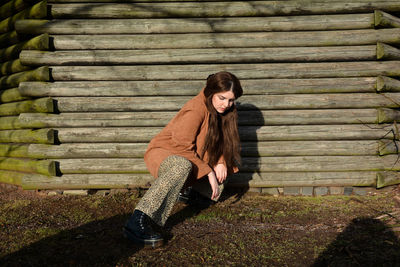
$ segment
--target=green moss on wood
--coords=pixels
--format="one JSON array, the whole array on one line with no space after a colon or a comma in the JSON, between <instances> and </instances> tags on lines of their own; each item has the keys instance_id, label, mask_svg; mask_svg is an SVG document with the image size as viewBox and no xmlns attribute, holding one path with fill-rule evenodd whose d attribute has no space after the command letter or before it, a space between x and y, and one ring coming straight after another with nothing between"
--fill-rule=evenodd
<instances>
[{"instance_id":1,"label":"green moss on wood","mask_svg":"<svg viewBox=\"0 0 400 267\"><path fill-rule=\"evenodd\" d=\"M35 130L28 129L24 130L4 130L0 131L0 143L32 143L49 144L53 144L55 139L55 131L52 129L41 129Z\"/></svg>"},{"instance_id":2,"label":"green moss on wood","mask_svg":"<svg viewBox=\"0 0 400 267\"><path fill-rule=\"evenodd\" d=\"M31 7L25 9L21 11L16 14L5 19L0 22L0 33L5 33L14 29L14 24L17 20L26 19L42 19L47 17L47 1L43 1Z\"/></svg>"},{"instance_id":3,"label":"green moss on wood","mask_svg":"<svg viewBox=\"0 0 400 267\"><path fill-rule=\"evenodd\" d=\"M45 175L50 176L56 176L56 165L54 161L50 160L39 160L25 159L5 157L0 157L0 170L10 170L31 173L36 173Z\"/></svg>"},{"instance_id":4,"label":"green moss on wood","mask_svg":"<svg viewBox=\"0 0 400 267\"><path fill-rule=\"evenodd\" d=\"M41 112L45 113L52 112L54 111L54 107L53 100L50 98L41 98L39 99L22 101L3 104L0 105L0 116L6 116L19 115L20 113Z\"/></svg>"},{"instance_id":5,"label":"green moss on wood","mask_svg":"<svg viewBox=\"0 0 400 267\"><path fill-rule=\"evenodd\" d=\"M3 183L15 185L19 185L20 187L22 179L25 174L26 173L16 172L12 171L0 170L0 182Z\"/></svg>"},{"instance_id":6,"label":"green moss on wood","mask_svg":"<svg viewBox=\"0 0 400 267\"><path fill-rule=\"evenodd\" d=\"M14 74L0 78L0 89L6 89L16 87L18 87L19 83L27 81L49 81L50 78L50 74L49 69L47 66L43 66L33 70Z\"/></svg>"},{"instance_id":7,"label":"green moss on wood","mask_svg":"<svg viewBox=\"0 0 400 267\"><path fill-rule=\"evenodd\" d=\"M17 43L21 41L22 41L18 35L16 31L11 31L13 32L10 32L3 34L0 35L0 48L3 48Z\"/></svg>"},{"instance_id":8,"label":"green moss on wood","mask_svg":"<svg viewBox=\"0 0 400 267\"><path fill-rule=\"evenodd\" d=\"M46 32L46 34L42 34L31 39L14 45L4 49L0 49L0 62L4 62L9 60L18 58L19 54L22 50L49 50L49 36Z\"/></svg>"},{"instance_id":9,"label":"green moss on wood","mask_svg":"<svg viewBox=\"0 0 400 267\"><path fill-rule=\"evenodd\" d=\"M29 146L29 144L0 144L0 157L13 157L17 158L21 157L28 158L29 156L28 150Z\"/></svg>"},{"instance_id":10,"label":"green moss on wood","mask_svg":"<svg viewBox=\"0 0 400 267\"><path fill-rule=\"evenodd\" d=\"M17 20L15 24L15 28L19 33L32 34L42 34L43 32L43 26L49 22L49 20Z\"/></svg>"},{"instance_id":11,"label":"green moss on wood","mask_svg":"<svg viewBox=\"0 0 400 267\"><path fill-rule=\"evenodd\" d=\"M13 89L9 89L0 91L0 101L1 103L5 103L21 101L30 99L30 97L24 96L21 95L19 89L17 88L11 88Z\"/></svg>"},{"instance_id":12,"label":"green moss on wood","mask_svg":"<svg viewBox=\"0 0 400 267\"><path fill-rule=\"evenodd\" d=\"M0 75L4 75L2 76L9 75L15 73L31 70L33 68L29 66L22 65L20 59L18 59L16 60L8 61L1 64L0 65Z\"/></svg>"}]
</instances>

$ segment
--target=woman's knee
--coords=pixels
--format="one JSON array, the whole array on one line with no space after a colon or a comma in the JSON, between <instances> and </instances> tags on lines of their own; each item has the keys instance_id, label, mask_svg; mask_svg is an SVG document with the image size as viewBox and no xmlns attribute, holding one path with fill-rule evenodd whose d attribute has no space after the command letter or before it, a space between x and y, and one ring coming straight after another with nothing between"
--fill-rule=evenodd
<instances>
[{"instance_id":1,"label":"woman's knee","mask_svg":"<svg viewBox=\"0 0 400 267\"><path fill-rule=\"evenodd\" d=\"M172 171L175 173L183 175L187 175L191 172L192 168L192 164L189 160L184 157L175 155L171 155L166 158L162 163L162 169L168 171Z\"/></svg>"}]
</instances>

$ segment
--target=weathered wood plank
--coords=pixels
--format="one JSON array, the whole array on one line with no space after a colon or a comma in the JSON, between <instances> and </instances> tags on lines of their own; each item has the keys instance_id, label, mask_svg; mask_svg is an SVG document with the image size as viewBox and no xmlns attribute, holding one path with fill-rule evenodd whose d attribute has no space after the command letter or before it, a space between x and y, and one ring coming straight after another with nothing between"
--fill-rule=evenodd
<instances>
[{"instance_id":1,"label":"weathered wood plank","mask_svg":"<svg viewBox=\"0 0 400 267\"><path fill-rule=\"evenodd\" d=\"M400 19L385 12L383 12L379 10L375 10L374 12L375 18L375 26L378 27L395 27L399 28L400 26Z\"/></svg>"},{"instance_id":2,"label":"weathered wood plank","mask_svg":"<svg viewBox=\"0 0 400 267\"><path fill-rule=\"evenodd\" d=\"M4 76L7 75L11 75L11 74L20 72L27 71L32 69L32 67L25 65L21 64L20 58L16 60L13 60L2 63L0 63L0 75Z\"/></svg>"},{"instance_id":3,"label":"weathered wood plank","mask_svg":"<svg viewBox=\"0 0 400 267\"><path fill-rule=\"evenodd\" d=\"M9 1L0 6L0 18L4 19L5 18L9 17L18 12L28 7L36 2L40 1L38 0L13 0Z\"/></svg>"},{"instance_id":4,"label":"weathered wood plank","mask_svg":"<svg viewBox=\"0 0 400 267\"><path fill-rule=\"evenodd\" d=\"M53 112L54 110L54 104L52 99L50 98L39 98L41 99L29 100L28 100L17 102L8 103L4 104L0 104L0 116L8 116L19 115L20 113L35 112Z\"/></svg>"},{"instance_id":5,"label":"weathered wood plank","mask_svg":"<svg viewBox=\"0 0 400 267\"><path fill-rule=\"evenodd\" d=\"M9 47L4 49L0 49L0 62L3 62L17 58L22 50L31 50L29 49L38 50L48 50L49 48L49 35L47 34L42 34L40 35L35 37L31 39Z\"/></svg>"},{"instance_id":6,"label":"weathered wood plank","mask_svg":"<svg viewBox=\"0 0 400 267\"><path fill-rule=\"evenodd\" d=\"M189 49L179 49L117 50L92 50L70 51L57 51L53 52L39 51L21 51L20 58L22 64L30 66L41 66L45 65L62 66L120 65L141 64L175 64L212 63L254 63L277 62L315 62L338 61L357 61L376 60L378 51L378 59L399 59L398 50L387 45L379 44L380 45L355 46L313 47L261 48L233 48Z\"/></svg>"},{"instance_id":7,"label":"weathered wood plank","mask_svg":"<svg viewBox=\"0 0 400 267\"><path fill-rule=\"evenodd\" d=\"M382 60L393 60L400 59L400 50L396 48L386 44L378 42L376 48L377 49L376 52L377 59Z\"/></svg>"},{"instance_id":8,"label":"weathered wood plank","mask_svg":"<svg viewBox=\"0 0 400 267\"><path fill-rule=\"evenodd\" d=\"M28 149L29 145L27 144L0 144L0 157L4 157L23 158L30 158L28 154Z\"/></svg>"},{"instance_id":9,"label":"weathered wood plank","mask_svg":"<svg viewBox=\"0 0 400 267\"><path fill-rule=\"evenodd\" d=\"M15 15L11 16L4 20L0 21L0 33L5 33L13 30L14 28L14 24L17 20L26 19L42 19L47 17L47 2L46 0L38 3L15 14Z\"/></svg>"},{"instance_id":10,"label":"weathered wood plank","mask_svg":"<svg viewBox=\"0 0 400 267\"><path fill-rule=\"evenodd\" d=\"M5 89L13 88L14 87L18 87L18 86L20 82L29 81L48 81L50 80L50 76L49 69L47 66L43 66L36 69L13 74L6 76L1 77L0 80L0 89L4 90Z\"/></svg>"},{"instance_id":11,"label":"weathered wood plank","mask_svg":"<svg viewBox=\"0 0 400 267\"><path fill-rule=\"evenodd\" d=\"M228 178L228 186L272 187L293 186L376 186L376 172L267 172L261 173L261 178L258 174L246 173L242 172ZM91 189L114 188L128 188L141 187L148 188L155 179L149 174L138 174L65 174L60 177L48 177L43 175L25 174L22 178L21 184L23 189Z\"/></svg>"},{"instance_id":12,"label":"weathered wood plank","mask_svg":"<svg viewBox=\"0 0 400 267\"><path fill-rule=\"evenodd\" d=\"M398 120L400 112L395 110L383 110L378 112L376 109L337 109L317 110L263 110L239 111L239 125L279 125L324 124L360 124L365 123L369 124L380 123L388 123ZM18 124L26 128L32 128L43 127L47 128L58 127L112 127L165 126L177 113L164 111L158 112L137 112L92 112L51 114L35 113L22 113L19 117Z\"/></svg>"},{"instance_id":13,"label":"weathered wood plank","mask_svg":"<svg viewBox=\"0 0 400 267\"><path fill-rule=\"evenodd\" d=\"M386 186L398 184L400 183L400 176L399 172L389 171L384 171L382 172L378 172L377 175L377 188L381 188Z\"/></svg>"},{"instance_id":14,"label":"weathered wood plank","mask_svg":"<svg viewBox=\"0 0 400 267\"><path fill-rule=\"evenodd\" d=\"M384 157L374 156L301 156L279 157L262 157L242 158L242 163L239 169L244 172L288 172L325 171L376 171L391 170L396 171L400 170L400 161L397 165L397 155L389 155ZM60 174L97 173L148 173L144 160L140 158L97 158L95 159L53 159L59 163Z\"/></svg>"},{"instance_id":15,"label":"weathered wood plank","mask_svg":"<svg viewBox=\"0 0 400 267\"><path fill-rule=\"evenodd\" d=\"M60 177L52 176L54 177L49 177L42 175L25 174L22 178L21 184L23 189L96 189L123 188L146 187L150 187L152 181L154 181L150 174L77 174L63 175Z\"/></svg>"},{"instance_id":16,"label":"weathered wood plank","mask_svg":"<svg viewBox=\"0 0 400 267\"><path fill-rule=\"evenodd\" d=\"M102 19L83 19L79 20L75 19L59 20L25 20L16 22L15 27L19 33L40 34L40 33L59 34L133 34L137 33L141 34L146 33L195 33L218 32L250 32L293 31L321 30L372 29L374 24L374 16L371 12L367 14L333 15L297 16L287 17L253 17L217 18L163 19L121 19L123 15L119 14L117 18L112 20Z\"/></svg>"},{"instance_id":17,"label":"weathered wood plank","mask_svg":"<svg viewBox=\"0 0 400 267\"><path fill-rule=\"evenodd\" d=\"M312 63L290 63L250 64L210 64L188 65L155 65L151 66L147 65L139 66L51 66L52 72L52 76L55 81L92 80L181 80L203 79L211 73L225 70L233 73L240 78L254 79L265 78L317 78L340 77L379 76L379 75L390 76L400 76L400 61L387 61L383 62L369 61L367 62L346 62Z\"/></svg>"},{"instance_id":18,"label":"weathered wood plank","mask_svg":"<svg viewBox=\"0 0 400 267\"><path fill-rule=\"evenodd\" d=\"M36 130L1 130L0 133L0 143L30 143L49 144L53 144L55 139L55 133L53 129L40 129Z\"/></svg>"},{"instance_id":19,"label":"weathered wood plank","mask_svg":"<svg viewBox=\"0 0 400 267\"><path fill-rule=\"evenodd\" d=\"M56 50L75 50L79 49L83 50L98 49L137 49L198 48L249 47L285 47L308 46L370 45L379 42L383 42L389 44L396 44L400 43L400 29L384 29L374 30L375 29L345 31L346 30L334 31L311 31L289 32L251 32L215 33L199 33L193 34L187 33L178 35L174 34L112 34L106 35L106 31L99 35L77 35L82 29L80 28L68 31L64 30L69 35L52 35L52 44ZM114 30L114 27L106 27L101 31ZM58 27L56 31L62 31Z\"/></svg>"},{"instance_id":20,"label":"weathered wood plank","mask_svg":"<svg viewBox=\"0 0 400 267\"><path fill-rule=\"evenodd\" d=\"M361 125L318 125L274 126L245 126L239 127L239 131L242 141L262 141L317 140L366 140L389 139L393 139L394 126L390 124L374 125L363 124ZM148 142L163 128L159 127L96 127L94 128L56 128L60 143L117 143Z\"/></svg>"},{"instance_id":21,"label":"weathered wood plank","mask_svg":"<svg viewBox=\"0 0 400 267\"><path fill-rule=\"evenodd\" d=\"M37 97L50 96L97 96L95 97L107 96L193 96L198 94L200 89L205 86L205 81L190 80L186 81L83 81L68 81L64 82L60 81L50 83L42 82L20 82L18 89L23 96ZM337 78L303 79L257 79L253 80L241 79L241 83L246 95L257 94L291 94L314 93L367 93L365 92L375 93L376 81L376 77L359 77L355 78ZM382 82L381 91L400 89L400 85L394 88L392 85L389 89L387 82ZM388 79L393 80L392 78L384 77Z\"/></svg>"},{"instance_id":22,"label":"weathered wood plank","mask_svg":"<svg viewBox=\"0 0 400 267\"><path fill-rule=\"evenodd\" d=\"M243 110L263 110L286 109L312 109L359 108L377 108L381 107L392 108L396 108L400 107L400 93L373 94L359 93L355 93L350 97L346 94L307 94L285 95L245 95L240 98L237 103L238 109ZM168 97L168 101L164 101L165 97L152 96L150 97L53 97L57 104L57 109L61 112L104 112L127 111L177 111L192 97L186 96L181 97L177 96Z\"/></svg>"},{"instance_id":23,"label":"weathered wood plank","mask_svg":"<svg viewBox=\"0 0 400 267\"><path fill-rule=\"evenodd\" d=\"M372 172L368 171L366 172L274 172L252 173L239 172L239 173L229 177L228 184L232 186L267 187L301 186L376 186L376 180L377 172Z\"/></svg>"},{"instance_id":24,"label":"weathered wood plank","mask_svg":"<svg viewBox=\"0 0 400 267\"><path fill-rule=\"evenodd\" d=\"M11 88L13 89L1 90L0 93L0 101L1 103L5 103L21 101L30 99L30 97L24 96L21 95L19 90L17 89L19 88Z\"/></svg>"},{"instance_id":25,"label":"weathered wood plank","mask_svg":"<svg viewBox=\"0 0 400 267\"><path fill-rule=\"evenodd\" d=\"M382 76L378 76L376 80L376 90L379 92L395 92L400 91L400 81L396 79L388 77Z\"/></svg>"},{"instance_id":26,"label":"weathered wood plank","mask_svg":"<svg viewBox=\"0 0 400 267\"><path fill-rule=\"evenodd\" d=\"M383 148L383 144L379 147L378 141L374 140L359 140L321 141L316 140L312 141L280 141L258 142L242 142L242 156L256 157L279 156L313 156L317 155L328 156L371 155L378 155L378 149ZM81 158L140 158L142 159L147 148L147 143L72 143L70 144L51 145L39 144L30 144L28 148L23 147L23 155L27 155L26 157L41 159L43 158L54 159ZM392 140L385 140L387 145L393 142ZM0 155L3 150L0 144Z\"/></svg>"},{"instance_id":27,"label":"weathered wood plank","mask_svg":"<svg viewBox=\"0 0 400 267\"><path fill-rule=\"evenodd\" d=\"M11 31L13 32L8 32L0 35L0 48L4 48L15 44L19 42L23 41L23 40L20 35L18 35L16 31Z\"/></svg>"},{"instance_id":28,"label":"weathered wood plank","mask_svg":"<svg viewBox=\"0 0 400 267\"><path fill-rule=\"evenodd\" d=\"M346 4L339 2L318 2L318 3L298 1L241 1L239 2L212 2L208 3L202 2L140 3L131 4L127 3L104 3L98 4L94 3L76 4L53 4L51 10L51 15L55 18L118 18L179 17L224 17L231 16L235 17L246 16L258 16L297 15L300 9L302 14L320 14L343 13L351 13L370 12L376 9L396 11L400 11L400 3L396 1L378 1L346 2Z\"/></svg>"},{"instance_id":29,"label":"weathered wood plank","mask_svg":"<svg viewBox=\"0 0 400 267\"><path fill-rule=\"evenodd\" d=\"M3 170L17 171L29 173L36 173L45 175L50 176L56 176L56 165L55 161L49 160L38 160L26 159L16 158L4 157L0 157L0 169Z\"/></svg>"}]
</instances>

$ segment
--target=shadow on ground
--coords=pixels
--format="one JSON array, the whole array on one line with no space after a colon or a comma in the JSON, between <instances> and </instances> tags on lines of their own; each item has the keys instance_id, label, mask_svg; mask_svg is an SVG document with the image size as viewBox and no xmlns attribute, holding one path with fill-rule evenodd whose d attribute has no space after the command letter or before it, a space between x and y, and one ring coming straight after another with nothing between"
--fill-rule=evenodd
<instances>
[{"instance_id":1,"label":"shadow on ground","mask_svg":"<svg viewBox=\"0 0 400 267\"><path fill-rule=\"evenodd\" d=\"M400 242L390 227L376 219L370 218L356 218L348 225L326 249L317 259L312 266L314 267L331 266L400 266Z\"/></svg>"}]
</instances>

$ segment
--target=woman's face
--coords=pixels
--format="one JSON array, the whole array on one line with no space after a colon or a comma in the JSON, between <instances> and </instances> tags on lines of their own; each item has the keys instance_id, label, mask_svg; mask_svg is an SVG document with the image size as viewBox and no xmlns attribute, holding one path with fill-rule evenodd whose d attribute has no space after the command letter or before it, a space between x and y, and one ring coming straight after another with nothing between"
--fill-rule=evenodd
<instances>
[{"instance_id":1,"label":"woman's face","mask_svg":"<svg viewBox=\"0 0 400 267\"><path fill-rule=\"evenodd\" d=\"M232 91L225 91L227 92L222 92L214 94L212 98L212 102L213 106L216 110L219 113L223 113L227 110L233 105L235 98L235 97Z\"/></svg>"}]
</instances>

